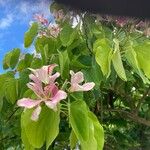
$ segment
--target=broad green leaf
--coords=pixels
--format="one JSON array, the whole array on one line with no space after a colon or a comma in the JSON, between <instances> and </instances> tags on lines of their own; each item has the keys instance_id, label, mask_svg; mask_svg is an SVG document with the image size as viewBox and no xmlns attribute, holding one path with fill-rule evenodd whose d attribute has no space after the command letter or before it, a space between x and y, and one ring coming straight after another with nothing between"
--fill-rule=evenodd
<instances>
[{"instance_id":1,"label":"broad green leaf","mask_svg":"<svg viewBox=\"0 0 150 150\"><path fill-rule=\"evenodd\" d=\"M8 79L5 84L5 96L7 100L13 104L15 103L18 97L18 80L16 79L11 78L13 79Z\"/></svg>"},{"instance_id":2,"label":"broad green leaf","mask_svg":"<svg viewBox=\"0 0 150 150\"><path fill-rule=\"evenodd\" d=\"M4 97L0 96L0 113L3 107L3 98Z\"/></svg>"},{"instance_id":3,"label":"broad green leaf","mask_svg":"<svg viewBox=\"0 0 150 150\"><path fill-rule=\"evenodd\" d=\"M97 150L103 150L104 142L104 132L103 128L100 124L96 116L90 111L89 110L89 115L88 113L90 120L91 118L94 128L94 136L97 142Z\"/></svg>"},{"instance_id":4,"label":"broad green leaf","mask_svg":"<svg viewBox=\"0 0 150 150\"><path fill-rule=\"evenodd\" d=\"M34 39L36 36L38 32L38 24L37 23L33 23L29 30L25 33L24 38L24 44L25 48L29 48L27 47L31 46L32 42L33 44Z\"/></svg>"},{"instance_id":5,"label":"broad green leaf","mask_svg":"<svg viewBox=\"0 0 150 150\"><path fill-rule=\"evenodd\" d=\"M43 63L41 59L39 58L33 58L30 68L36 69L42 67Z\"/></svg>"},{"instance_id":6,"label":"broad green leaf","mask_svg":"<svg viewBox=\"0 0 150 150\"><path fill-rule=\"evenodd\" d=\"M81 100L77 100L75 101L70 104L69 113L69 117L71 126L77 137L80 141L87 141L89 137L89 132L88 117L88 112L87 107L85 102Z\"/></svg>"},{"instance_id":7,"label":"broad green leaf","mask_svg":"<svg viewBox=\"0 0 150 150\"><path fill-rule=\"evenodd\" d=\"M46 37L42 36L44 37L38 38L35 40L35 48L37 53L41 53L41 51L43 51L44 46L47 45L48 45L48 53L49 55L52 54L56 53L58 40L54 39L55 38Z\"/></svg>"},{"instance_id":8,"label":"broad green leaf","mask_svg":"<svg viewBox=\"0 0 150 150\"><path fill-rule=\"evenodd\" d=\"M41 50L41 55L43 63L43 64L47 64L48 60L48 55L49 57L48 53L49 49L48 48L48 44L46 44Z\"/></svg>"},{"instance_id":9,"label":"broad green leaf","mask_svg":"<svg viewBox=\"0 0 150 150\"><path fill-rule=\"evenodd\" d=\"M127 81L127 80L125 72L122 61L120 51L119 45L119 41L116 39L114 39L114 42L115 46L114 51L112 56L112 60L114 68L118 75L122 80Z\"/></svg>"},{"instance_id":10,"label":"broad green leaf","mask_svg":"<svg viewBox=\"0 0 150 150\"><path fill-rule=\"evenodd\" d=\"M76 147L78 140L73 130L72 129L70 136L70 148L73 149Z\"/></svg>"},{"instance_id":11,"label":"broad green leaf","mask_svg":"<svg viewBox=\"0 0 150 150\"><path fill-rule=\"evenodd\" d=\"M137 55L134 49L133 48L133 44L130 40L130 43L129 41L125 48L126 51L125 56L130 65L131 65L137 74L139 74L139 75L142 79L144 83L149 83L148 79L146 78L140 68L139 63L137 57Z\"/></svg>"},{"instance_id":12,"label":"broad green leaf","mask_svg":"<svg viewBox=\"0 0 150 150\"><path fill-rule=\"evenodd\" d=\"M25 150L36 150L34 148L29 142L24 129L23 127L21 133L21 138L24 144Z\"/></svg>"},{"instance_id":13,"label":"broad green leaf","mask_svg":"<svg viewBox=\"0 0 150 150\"><path fill-rule=\"evenodd\" d=\"M67 50L63 52L59 52L59 59L60 69L60 73L63 79L65 79L69 77L69 66L70 60L69 59Z\"/></svg>"},{"instance_id":14,"label":"broad green leaf","mask_svg":"<svg viewBox=\"0 0 150 150\"><path fill-rule=\"evenodd\" d=\"M47 125L46 123L47 129L45 130L46 134L46 148L48 149L49 147L55 139L57 136L59 132L59 128L60 118L59 113L60 113L58 109L57 112L52 111L54 110L48 110L51 111L51 115L46 118L47 120L47 118L49 119L47 123L49 124Z\"/></svg>"},{"instance_id":15,"label":"broad green leaf","mask_svg":"<svg viewBox=\"0 0 150 150\"><path fill-rule=\"evenodd\" d=\"M89 118L88 122L89 128L89 137L87 141L81 141L81 149L84 150L99 150L98 147L97 141L96 140L94 136L94 126L91 120Z\"/></svg>"},{"instance_id":16,"label":"broad green leaf","mask_svg":"<svg viewBox=\"0 0 150 150\"><path fill-rule=\"evenodd\" d=\"M139 66L144 72L146 76L150 79L150 43L147 42L147 43L140 44L134 47L135 52L136 52L139 65Z\"/></svg>"},{"instance_id":17,"label":"broad green leaf","mask_svg":"<svg viewBox=\"0 0 150 150\"><path fill-rule=\"evenodd\" d=\"M24 57L24 59L20 60L18 64L17 69L19 71L21 71L29 67L30 67L30 66L32 62L33 56L34 55L30 54L27 53Z\"/></svg>"},{"instance_id":18,"label":"broad green leaf","mask_svg":"<svg viewBox=\"0 0 150 150\"><path fill-rule=\"evenodd\" d=\"M107 77L109 76L111 71L110 68L111 63L112 51L110 44L110 42L106 39L101 39L103 40L99 40L99 43L97 40L96 44L95 49L94 48L96 62L99 64L104 75Z\"/></svg>"},{"instance_id":19,"label":"broad green leaf","mask_svg":"<svg viewBox=\"0 0 150 150\"><path fill-rule=\"evenodd\" d=\"M12 53L10 61L10 65L11 69L13 69L17 66L16 65L18 62L20 54L20 49L16 48L17 49L14 49L10 52Z\"/></svg>"},{"instance_id":20,"label":"broad green leaf","mask_svg":"<svg viewBox=\"0 0 150 150\"><path fill-rule=\"evenodd\" d=\"M39 119L37 122L31 120L31 116L33 111L33 109L29 109L22 113L21 120L21 124L22 130L25 130L25 133L28 140L31 145L35 148L41 148L46 141L47 150L50 144L51 146L51 144L54 140L58 134L59 130L59 121L60 123L59 115L59 111L55 112L54 111L50 109L45 106L41 108L43 109L42 110Z\"/></svg>"},{"instance_id":21,"label":"broad green leaf","mask_svg":"<svg viewBox=\"0 0 150 150\"><path fill-rule=\"evenodd\" d=\"M66 24L63 28L61 32L60 33L60 39L61 41L63 46L67 46L71 45L75 38L77 33L76 29L73 29L70 25Z\"/></svg>"},{"instance_id":22,"label":"broad green leaf","mask_svg":"<svg viewBox=\"0 0 150 150\"><path fill-rule=\"evenodd\" d=\"M5 70L9 68L10 66L10 62L12 54L11 52L12 51L8 52L5 56L3 60L3 69L5 69Z\"/></svg>"}]
</instances>

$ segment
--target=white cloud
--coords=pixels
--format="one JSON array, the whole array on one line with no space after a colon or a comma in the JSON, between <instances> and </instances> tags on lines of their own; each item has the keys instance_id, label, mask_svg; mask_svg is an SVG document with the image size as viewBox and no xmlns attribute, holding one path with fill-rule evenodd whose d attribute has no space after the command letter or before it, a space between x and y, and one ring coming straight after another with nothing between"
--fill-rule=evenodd
<instances>
[{"instance_id":1,"label":"white cloud","mask_svg":"<svg viewBox=\"0 0 150 150\"><path fill-rule=\"evenodd\" d=\"M16 6L16 11L20 13L18 14L17 18L22 20L25 21L29 20L28 21L30 20L28 19L32 19L33 15L37 13L42 14L46 17L50 18L49 6L50 2L51 1L45 0L39 0L35 1L21 1L17 7Z\"/></svg>"},{"instance_id":2,"label":"white cloud","mask_svg":"<svg viewBox=\"0 0 150 150\"><path fill-rule=\"evenodd\" d=\"M5 29L9 27L9 25L10 27L13 22L13 15L11 14L7 14L6 17L5 17L1 19L0 20L0 29Z\"/></svg>"}]
</instances>

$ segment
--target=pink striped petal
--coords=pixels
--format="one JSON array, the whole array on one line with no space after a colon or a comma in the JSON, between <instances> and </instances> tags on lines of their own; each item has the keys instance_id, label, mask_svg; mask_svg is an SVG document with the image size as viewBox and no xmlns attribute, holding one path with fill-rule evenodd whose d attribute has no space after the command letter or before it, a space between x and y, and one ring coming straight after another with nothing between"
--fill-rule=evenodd
<instances>
[{"instance_id":1,"label":"pink striped petal","mask_svg":"<svg viewBox=\"0 0 150 150\"><path fill-rule=\"evenodd\" d=\"M36 121L38 121L40 113L41 113L41 109L42 109L40 105L33 111L31 118L31 120Z\"/></svg>"},{"instance_id":2,"label":"pink striped petal","mask_svg":"<svg viewBox=\"0 0 150 150\"><path fill-rule=\"evenodd\" d=\"M71 69L70 73L71 75L71 84L75 84L80 83L84 81L83 73L80 71L76 73L74 73Z\"/></svg>"},{"instance_id":3,"label":"pink striped petal","mask_svg":"<svg viewBox=\"0 0 150 150\"><path fill-rule=\"evenodd\" d=\"M34 91L35 94L40 97L44 94L42 87L42 85L35 84L35 83L30 82L28 83L27 84L28 88L29 88Z\"/></svg>"},{"instance_id":4,"label":"pink striped petal","mask_svg":"<svg viewBox=\"0 0 150 150\"><path fill-rule=\"evenodd\" d=\"M41 84L41 82L38 77L33 74L30 74L29 77L34 83Z\"/></svg>"},{"instance_id":5,"label":"pink striped petal","mask_svg":"<svg viewBox=\"0 0 150 150\"><path fill-rule=\"evenodd\" d=\"M19 100L18 99L17 104L18 106L28 108L29 109L34 107L38 105L43 101L41 100L33 100L29 98L23 98Z\"/></svg>"},{"instance_id":6,"label":"pink striped petal","mask_svg":"<svg viewBox=\"0 0 150 150\"><path fill-rule=\"evenodd\" d=\"M54 83L56 79L60 76L60 73L56 72L55 74L49 77L49 84L52 83Z\"/></svg>"},{"instance_id":7,"label":"pink striped petal","mask_svg":"<svg viewBox=\"0 0 150 150\"><path fill-rule=\"evenodd\" d=\"M61 90L59 90L54 97L51 98L51 100L45 101L45 103L49 108L54 109L56 106L60 101L61 100L68 98L67 97L67 93Z\"/></svg>"},{"instance_id":8,"label":"pink striped petal","mask_svg":"<svg viewBox=\"0 0 150 150\"><path fill-rule=\"evenodd\" d=\"M46 84L50 84L49 83L51 79L50 79L54 68L58 65L55 64L54 64L47 66L43 66L42 68L38 69L30 69L37 78L42 82ZM52 80L54 81L59 75L59 73L56 73L56 76L55 73L53 77L52 75Z\"/></svg>"},{"instance_id":9,"label":"pink striped petal","mask_svg":"<svg viewBox=\"0 0 150 150\"><path fill-rule=\"evenodd\" d=\"M70 87L70 92L84 91L88 91L92 89L95 85L95 83L93 82L89 82L84 84L83 85L75 84Z\"/></svg>"},{"instance_id":10,"label":"pink striped petal","mask_svg":"<svg viewBox=\"0 0 150 150\"><path fill-rule=\"evenodd\" d=\"M54 109L52 110L57 111L57 103L55 103L51 101L45 101L45 103L47 106L48 107L51 109Z\"/></svg>"},{"instance_id":11,"label":"pink striped petal","mask_svg":"<svg viewBox=\"0 0 150 150\"><path fill-rule=\"evenodd\" d=\"M88 91L92 89L94 89L92 88L96 85L95 84L94 82L89 82L87 83L86 83L82 85L83 91Z\"/></svg>"},{"instance_id":12,"label":"pink striped petal","mask_svg":"<svg viewBox=\"0 0 150 150\"><path fill-rule=\"evenodd\" d=\"M55 64L52 64L50 65L49 65L47 70L49 75L52 75L53 69L57 66L59 65Z\"/></svg>"},{"instance_id":13,"label":"pink striped petal","mask_svg":"<svg viewBox=\"0 0 150 150\"><path fill-rule=\"evenodd\" d=\"M53 97L55 94L56 96L56 94L58 91L58 87L54 84L50 84L44 87L44 93L46 97Z\"/></svg>"}]
</instances>

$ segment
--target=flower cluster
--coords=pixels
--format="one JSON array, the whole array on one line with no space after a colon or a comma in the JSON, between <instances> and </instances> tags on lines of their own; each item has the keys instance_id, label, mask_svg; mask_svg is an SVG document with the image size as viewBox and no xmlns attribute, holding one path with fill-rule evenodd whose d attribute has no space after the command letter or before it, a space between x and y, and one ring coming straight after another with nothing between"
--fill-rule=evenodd
<instances>
[{"instance_id":1,"label":"flower cluster","mask_svg":"<svg viewBox=\"0 0 150 150\"><path fill-rule=\"evenodd\" d=\"M33 16L35 17L34 18L41 26L41 27L38 34L38 37L42 37L44 36L49 37L51 36L55 38L57 37L61 29L58 25L58 24L53 23L55 24L53 24L48 22L48 21L43 15L37 14ZM60 14L56 16L58 17L60 18L59 19L63 17L64 16L59 17L61 15L61 13L57 13ZM56 13L54 14L56 15Z\"/></svg>"},{"instance_id":2,"label":"flower cluster","mask_svg":"<svg viewBox=\"0 0 150 150\"><path fill-rule=\"evenodd\" d=\"M67 98L67 93L59 88L56 83L56 80L60 75L59 71L53 74L53 69L58 65L54 64L48 66L43 66L42 68L38 69L29 69L33 72L29 75L29 77L32 81L27 84L28 88L29 88L36 94L37 98L38 99L34 100L30 98L23 98L19 100L18 99L17 105L24 108L29 109L34 108L31 118L33 121L37 121L39 117L42 108L41 105L43 102L46 106L55 111L57 111L57 106L60 101ZM79 71L80 72L75 73L72 71L70 71L71 77L71 83L70 81L71 86L69 89L70 92L83 91L88 91L92 89L95 85L93 82L85 83L82 85L79 84L84 81L83 73Z\"/></svg>"}]
</instances>

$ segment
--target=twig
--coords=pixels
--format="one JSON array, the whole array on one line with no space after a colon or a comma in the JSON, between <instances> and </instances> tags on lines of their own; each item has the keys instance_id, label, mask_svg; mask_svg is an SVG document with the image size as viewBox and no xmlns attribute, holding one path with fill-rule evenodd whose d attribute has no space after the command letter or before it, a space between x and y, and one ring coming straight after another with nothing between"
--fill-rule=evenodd
<instances>
[{"instance_id":1,"label":"twig","mask_svg":"<svg viewBox=\"0 0 150 150\"><path fill-rule=\"evenodd\" d=\"M8 122L13 116L15 114L19 108L20 107L17 107L8 118L6 121L7 124Z\"/></svg>"},{"instance_id":2,"label":"twig","mask_svg":"<svg viewBox=\"0 0 150 150\"><path fill-rule=\"evenodd\" d=\"M135 122L145 125L150 127L150 120L147 120L138 116L135 114L128 112L124 110L118 109L108 109L108 111L114 112L118 112L123 114L128 118Z\"/></svg>"}]
</instances>

